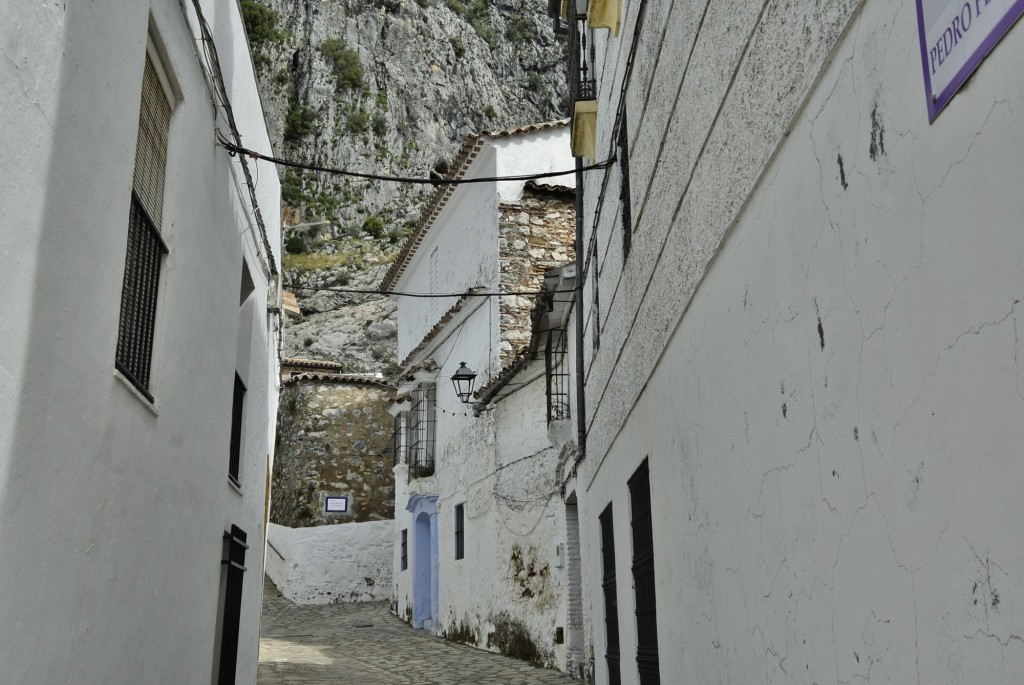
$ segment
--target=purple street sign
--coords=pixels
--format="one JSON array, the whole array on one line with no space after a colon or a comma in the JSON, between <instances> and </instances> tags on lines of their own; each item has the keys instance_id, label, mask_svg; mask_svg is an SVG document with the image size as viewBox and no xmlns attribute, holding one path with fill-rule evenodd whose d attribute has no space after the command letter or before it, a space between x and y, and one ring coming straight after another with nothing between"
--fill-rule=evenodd
<instances>
[{"instance_id":1,"label":"purple street sign","mask_svg":"<svg viewBox=\"0 0 1024 685\"><path fill-rule=\"evenodd\" d=\"M1024 12L1024 0L916 0L923 71L930 123L934 120L972 73Z\"/></svg>"}]
</instances>

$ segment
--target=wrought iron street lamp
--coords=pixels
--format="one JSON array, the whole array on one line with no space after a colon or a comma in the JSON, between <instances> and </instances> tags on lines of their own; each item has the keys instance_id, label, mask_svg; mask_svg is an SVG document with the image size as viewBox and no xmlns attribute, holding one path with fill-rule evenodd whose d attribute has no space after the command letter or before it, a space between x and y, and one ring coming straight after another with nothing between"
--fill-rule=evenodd
<instances>
[{"instance_id":1,"label":"wrought iron street lamp","mask_svg":"<svg viewBox=\"0 0 1024 685\"><path fill-rule=\"evenodd\" d=\"M456 392L461 402L465 403L469 402L473 392L473 388L477 374L466 366L465 362L460 362L460 366L456 372L452 377L452 381Z\"/></svg>"}]
</instances>

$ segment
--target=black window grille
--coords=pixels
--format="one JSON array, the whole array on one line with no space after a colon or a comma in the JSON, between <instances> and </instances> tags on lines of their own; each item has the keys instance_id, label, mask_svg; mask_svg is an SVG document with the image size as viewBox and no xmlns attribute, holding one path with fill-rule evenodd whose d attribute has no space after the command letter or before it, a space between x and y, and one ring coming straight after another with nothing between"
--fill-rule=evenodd
<instances>
[{"instance_id":1,"label":"black window grille","mask_svg":"<svg viewBox=\"0 0 1024 685\"><path fill-rule=\"evenodd\" d=\"M569 390L570 374L566 360L567 343L568 337L565 329L557 329L550 332L545 348L547 406L547 421L571 419Z\"/></svg>"},{"instance_id":2,"label":"black window grille","mask_svg":"<svg viewBox=\"0 0 1024 685\"><path fill-rule=\"evenodd\" d=\"M154 401L150 386L156 314L162 257L169 252L160 232L171 107L161 84L153 61L147 55L143 75L142 92L128 227L128 234L115 363L117 370L150 401Z\"/></svg>"},{"instance_id":3,"label":"black window grille","mask_svg":"<svg viewBox=\"0 0 1024 685\"><path fill-rule=\"evenodd\" d=\"M402 529L400 537L401 539L400 548L401 552L400 561L400 570L407 570L408 566L408 529Z\"/></svg>"},{"instance_id":4,"label":"black window grille","mask_svg":"<svg viewBox=\"0 0 1024 685\"><path fill-rule=\"evenodd\" d=\"M654 562L650 486L648 463L646 458L628 482L631 501L631 519L633 546L633 572L635 592L637 632L637 661L641 685L660 685L656 611L655 570Z\"/></svg>"},{"instance_id":5,"label":"black window grille","mask_svg":"<svg viewBox=\"0 0 1024 685\"><path fill-rule=\"evenodd\" d=\"M628 126L625 111L620 122L618 140L618 156L620 175L620 204L622 232L623 262L631 251L632 233L631 198L630 180Z\"/></svg>"},{"instance_id":6,"label":"black window grille","mask_svg":"<svg viewBox=\"0 0 1024 685\"><path fill-rule=\"evenodd\" d=\"M464 522L464 504L456 504L454 509L455 517L455 560L464 559L464 543L465 539Z\"/></svg>"},{"instance_id":7,"label":"black window grille","mask_svg":"<svg viewBox=\"0 0 1024 685\"><path fill-rule=\"evenodd\" d=\"M115 366L151 403L155 399L150 391L150 376L161 260L168 251L158 231L146 212L137 194L133 191L131 200L126 257L120 312L120 317Z\"/></svg>"},{"instance_id":8,"label":"black window grille","mask_svg":"<svg viewBox=\"0 0 1024 685\"><path fill-rule=\"evenodd\" d=\"M433 475L435 466L434 453L436 429L436 385L432 383L421 383L412 393L412 400L408 428L408 459L410 480Z\"/></svg>"},{"instance_id":9,"label":"black window grille","mask_svg":"<svg viewBox=\"0 0 1024 685\"><path fill-rule=\"evenodd\" d=\"M617 596L612 505L610 504L599 516L601 535L601 546L603 571L602 588L604 596L606 640L606 658L610 685L619 685L621 681L620 668L620 654L617 603Z\"/></svg>"},{"instance_id":10,"label":"black window grille","mask_svg":"<svg viewBox=\"0 0 1024 685\"><path fill-rule=\"evenodd\" d=\"M588 51L587 30L583 21L585 15L581 15L570 26L570 41L572 46L570 50L569 61L569 75L570 97L573 103L579 100L596 100L596 80L592 77L590 64L595 63L593 44ZM590 59L588 64L588 54Z\"/></svg>"},{"instance_id":11,"label":"black window grille","mask_svg":"<svg viewBox=\"0 0 1024 685\"><path fill-rule=\"evenodd\" d=\"M408 412L401 412L395 416L394 423L393 452L393 465L407 462L408 433L407 431L408 417Z\"/></svg>"},{"instance_id":12,"label":"black window grille","mask_svg":"<svg viewBox=\"0 0 1024 685\"><path fill-rule=\"evenodd\" d=\"M239 477L243 430L244 408L244 400L246 392L246 387L240 377L236 372L234 384L230 446L229 477L236 485L240 484Z\"/></svg>"},{"instance_id":13,"label":"black window grille","mask_svg":"<svg viewBox=\"0 0 1024 685\"><path fill-rule=\"evenodd\" d=\"M225 589L218 685L233 685L236 681L236 670L241 613L243 580L246 569L245 562L247 533L236 525L232 525L231 531L224 534L228 549L227 558L221 562L226 568L227 579Z\"/></svg>"}]
</instances>

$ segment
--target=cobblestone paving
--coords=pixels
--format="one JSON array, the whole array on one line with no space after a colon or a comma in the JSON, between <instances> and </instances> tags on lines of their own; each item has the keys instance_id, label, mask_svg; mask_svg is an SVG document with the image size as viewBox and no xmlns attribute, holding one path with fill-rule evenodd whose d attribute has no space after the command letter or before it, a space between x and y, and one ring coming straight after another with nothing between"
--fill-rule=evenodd
<instances>
[{"instance_id":1,"label":"cobblestone paving","mask_svg":"<svg viewBox=\"0 0 1024 685\"><path fill-rule=\"evenodd\" d=\"M555 685L566 685L574 682L560 672L537 668L525 662L446 641L415 630L390 613L385 603L373 603L299 606L279 596L275 587L268 581L265 585L259 658L258 685Z\"/></svg>"}]
</instances>

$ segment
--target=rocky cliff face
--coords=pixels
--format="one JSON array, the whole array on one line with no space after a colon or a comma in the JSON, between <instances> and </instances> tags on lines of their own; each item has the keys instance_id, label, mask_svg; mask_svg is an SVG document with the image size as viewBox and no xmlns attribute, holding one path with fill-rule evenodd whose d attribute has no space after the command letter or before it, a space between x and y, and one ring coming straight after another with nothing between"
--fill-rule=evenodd
<instances>
[{"instance_id":1,"label":"rocky cliff face","mask_svg":"<svg viewBox=\"0 0 1024 685\"><path fill-rule=\"evenodd\" d=\"M564 110L564 40L553 35L544 0L241 0L277 156L348 170L425 178L432 169L442 172L462 141L471 132L559 118ZM331 175L282 171L286 229L285 284L296 292L305 317L288 328L284 354L341 361L349 371L390 371L395 357L394 305L380 297L323 291L328 287L374 287L415 221L430 187L379 181L363 181Z\"/></svg>"}]
</instances>

